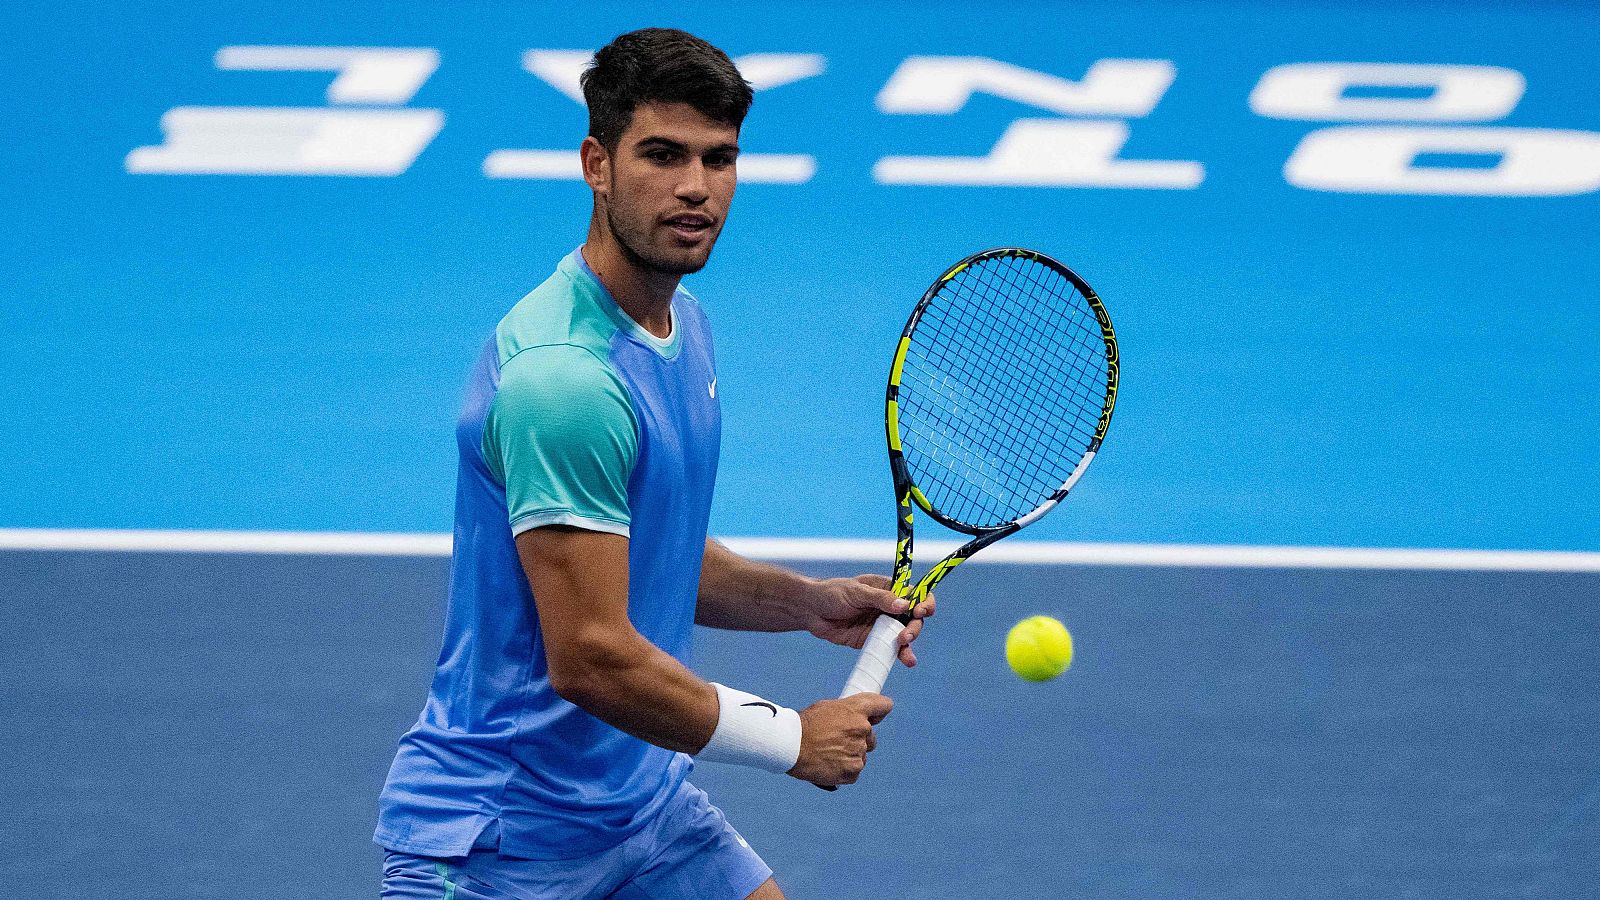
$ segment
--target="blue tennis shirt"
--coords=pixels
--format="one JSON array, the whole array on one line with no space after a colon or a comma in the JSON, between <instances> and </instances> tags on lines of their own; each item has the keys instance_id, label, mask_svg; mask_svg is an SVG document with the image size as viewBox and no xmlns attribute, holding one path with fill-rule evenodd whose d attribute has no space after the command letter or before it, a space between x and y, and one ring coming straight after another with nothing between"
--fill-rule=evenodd
<instances>
[{"instance_id":1,"label":"blue tennis shirt","mask_svg":"<svg viewBox=\"0 0 1600 900\"><path fill-rule=\"evenodd\" d=\"M375 841L389 849L425 856L464 856L485 829L497 831L502 853L536 859L561 859L590 854L616 845L636 831L675 790L692 768L691 758L627 735L561 698L551 688L536 607L514 545L514 535L542 525L561 524L629 536L629 616L641 635L683 662L688 654L720 441L720 418L710 329L695 299L680 288L672 300L670 338L656 338L625 314L584 261L580 249L565 258L551 277L516 304L500 323L473 370L457 432L459 459L451 578L443 643L429 697L418 721L402 738L381 797Z\"/></svg>"}]
</instances>

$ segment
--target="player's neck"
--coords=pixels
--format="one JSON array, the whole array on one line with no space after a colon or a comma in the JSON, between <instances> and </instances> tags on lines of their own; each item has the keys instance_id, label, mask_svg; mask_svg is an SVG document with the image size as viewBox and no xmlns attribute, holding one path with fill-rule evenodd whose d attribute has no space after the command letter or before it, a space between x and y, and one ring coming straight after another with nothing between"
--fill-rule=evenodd
<instances>
[{"instance_id":1,"label":"player's neck","mask_svg":"<svg viewBox=\"0 0 1600 900\"><path fill-rule=\"evenodd\" d=\"M666 274L638 265L605 229L592 225L586 241L581 250L585 261L612 297L628 316L656 337L665 338L671 335L671 301L680 281L680 276Z\"/></svg>"}]
</instances>

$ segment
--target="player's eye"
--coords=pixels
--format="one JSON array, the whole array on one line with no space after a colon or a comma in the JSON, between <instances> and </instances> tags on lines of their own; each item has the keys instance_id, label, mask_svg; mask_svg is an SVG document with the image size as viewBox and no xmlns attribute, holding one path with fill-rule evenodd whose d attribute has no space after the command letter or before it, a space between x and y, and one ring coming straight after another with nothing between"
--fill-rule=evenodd
<instances>
[{"instance_id":1,"label":"player's eye","mask_svg":"<svg viewBox=\"0 0 1600 900\"><path fill-rule=\"evenodd\" d=\"M713 153L706 156L704 162L708 167L717 168L725 168L734 165L736 161L736 155L731 153Z\"/></svg>"},{"instance_id":2,"label":"player's eye","mask_svg":"<svg viewBox=\"0 0 1600 900\"><path fill-rule=\"evenodd\" d=\"M677 154L673 151L665 148L656 148L646 152L646 157L652 161L661 164L666 164L671 162L676 159Z\"/></svg>"}]
</instances>

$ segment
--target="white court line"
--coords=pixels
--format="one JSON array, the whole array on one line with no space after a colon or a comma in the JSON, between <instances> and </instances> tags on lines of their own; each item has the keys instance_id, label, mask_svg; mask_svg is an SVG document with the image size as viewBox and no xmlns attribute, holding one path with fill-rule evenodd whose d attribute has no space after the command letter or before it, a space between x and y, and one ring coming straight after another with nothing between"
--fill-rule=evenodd
<instances>
[{"instance_id":1,"label":"white court line","mask_svg":"<svg viewBox=\"0 0 1600 900\"><path fill-rule=\"evenodd\" d=\"M449 556L451 548L450 534L416 533L253 531L51 529L0 529L0 550L120 552L174 552L309 555L349 555L418 557Z\"/></svg>"},{"instance_id":2,"label":"white court line","mask_svg":"<svg viewBox=\"0 0 1600 900\"><path fill-rule=\"evenodd\" d=\"M1600 553L1580 552L1261 546L1002 541L974 557L971 564L996 563L1047 565L1082 565L1256 568L1566 572L1600 572ZM41 529L0 529L0 550L128 552L172 552L423 557L446 557L450 554L450 534L329 532ZM887 540L819 538L768 538L732 537L723 540L731 549L749 557L772 560L883 563L893 558L894 542ZM920 559L935 559L958 546L954 541L927 540L916 543Z\"/></svg>"},{"instance_id":3,"label":"white court line","mask_svg":"<svg viewBox=\"0 0 1600 900\"><path fill-rule=\"evenodd\" d=\"M1001 541L973 557L970 563L1206 567L1572 572L1600 572L1600 553L1578 552L1316 547ZM893 559L894 543L886 540L747 538L727 540L728 546L745 555L765 559L869 562ZM915 546L920 558L939 557L959 546L953 541L918 541Z\"/></svg>"}]
</instances>

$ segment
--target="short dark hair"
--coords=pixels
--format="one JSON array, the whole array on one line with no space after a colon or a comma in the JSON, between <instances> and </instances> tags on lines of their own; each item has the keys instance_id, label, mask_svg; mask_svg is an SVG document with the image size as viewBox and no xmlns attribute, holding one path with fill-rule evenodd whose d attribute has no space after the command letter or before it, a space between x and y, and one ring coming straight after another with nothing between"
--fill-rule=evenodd
<instances>
[{"instance_id":1,"label":"short dark hair","mask_svg":"<svg viewBox=\"0 0 1600 900\"><path fill-rule=\"evenodd\" d=\"M753 99L753 91L724 52L704 40L678 29L648 28L622 34L595 54L592 64L579 79L589 111L589 134L609 149L614 149L639 105L647 102L686 103L712 120L740 128Z\"/></svg>"}]
</instances>

